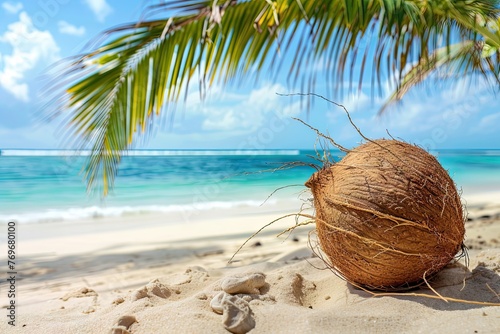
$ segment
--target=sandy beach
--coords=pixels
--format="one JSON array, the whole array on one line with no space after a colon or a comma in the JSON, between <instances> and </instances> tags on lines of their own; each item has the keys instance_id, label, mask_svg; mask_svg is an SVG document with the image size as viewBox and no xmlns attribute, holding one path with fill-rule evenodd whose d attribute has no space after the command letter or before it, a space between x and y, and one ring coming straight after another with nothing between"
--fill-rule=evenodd
<instances>
[{"instance_id":1,"label":"sandy beach","mask_svg":"<svg viewBox=\"0 0 500 334\"><path fill-rule=\"evenodd\" d=\"M2 0L0 9L0 334L289 334L500 334L500 98L500 1L477 0L433 1L235 1Z\"/></svg>"},{"instance_id":2,"label":"sandy beach","mask_svg":"<svg viewBox=\"0 0 500 334\"><path fill-rule=\"evenodd\" d=\"M308 234L315 226L305 226L279 238L278 233L295 224L292 217L277 222L252 239L235 257L232 263L227 262L245 240L261 227L284 214L293 213L293 208L283 208L278 211L261 211L251 215L235 211L221 210L198 214L187 222L177 214L136 215L63 223L29 224L17 226L18 259L16 289L16 327L10 326L7 321L6 282L1 283L3 313L0 333L214 333L243 332L249 329L253 333L500 333L500 307L456 302L446 302L438 298L426 298L415 294L437 295L425 286L402 295L374 296L347 283L326 268L322 260L314 255L308 244ZM463 261L449 265L432 280L431 285L441 296L487 303L500 303L500 193L472 196L467 201L466 244L470 247L468 269ZM227 312L233 312L233 318L228 318ZM221 303L222 298L228 298L229 302Z\"/></svg>"}]
</instances>

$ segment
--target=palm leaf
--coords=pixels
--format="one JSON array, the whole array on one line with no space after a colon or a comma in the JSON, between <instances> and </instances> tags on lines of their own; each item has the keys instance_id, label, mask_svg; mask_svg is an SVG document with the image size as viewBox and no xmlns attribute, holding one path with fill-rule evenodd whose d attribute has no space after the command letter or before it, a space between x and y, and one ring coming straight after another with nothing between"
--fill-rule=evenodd
<instances>
[{"instance_id":1,"label":"palm leaf","mask_svg":"<svg viewBox=\"0 0 500 334\"><path fill-rule=\"evenodd\" d=\"M409 71L404 75L397 90L391 94L379 111L379 115L385 113L389 107L403 99L410 89L422 83L431 76L439 72L437 79L457 79L469 74L478 73L489 80L493 80L493 85L500 85L500 62L499 55L495 48L483 42L464 41L447 47L436 50L433 53L428 59L423 59L411 67Z\"/></svg>"},{"instance_id":2,"label":"palm leaf","mask_svg":"<svg viewBox=\"0 0 500 334\"><path fill-rule=\"evenodd\" d=\"M90 189L99 184L106 195L113 183L120 160L125 151L134 145L139 135L150 134L157 115L169 113L196 74L201 73L202 88L216 81L224 83L258 78L259 71L276 75L285 69L290 83L312 90L315 80L314 66L322 59L329 82L339 82L338 91L342 92L344 77L354 82L357 71L355 58L363 64L359 78L358 90L362 87L366 61L373 61L372 82L381 82L382 78L403 77L402 69L418 60L431 64L439 49L453 59L450 46L455 39L476 41L484 35L495 45L490 29L484 34L476 28L478 19L488 22L497 17L498 0L456 0L420 1L359 0L355 1L327 0L267 0L183 1L175 0L149 7L143 15L149 17L164 14L167 18L147 20L114 28L103 34L105 40L96 41L89 52L71 59L49 87L48 94L52 99L48 106L50 116L64 116L63 124L69 127L67 136L73 139L72 145L93 150L84 170L85 177ZM361 46L363 39L377 38L376 49L370 50Z\"/></svg>"}]
</instances>

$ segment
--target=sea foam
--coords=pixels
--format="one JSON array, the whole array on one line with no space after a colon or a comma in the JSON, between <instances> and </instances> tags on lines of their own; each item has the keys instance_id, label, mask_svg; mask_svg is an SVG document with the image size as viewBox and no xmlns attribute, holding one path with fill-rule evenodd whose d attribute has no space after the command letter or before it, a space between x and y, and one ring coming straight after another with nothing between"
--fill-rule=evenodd
<instances>
[{"instance_id":1,"label":"sea foam","mask_svg":"<svg viewBox=\"0 0 500 334\"><path fill-rule=\"evenodd\" d=\"M208 211L216 209L230 209L258 207L262 205L262 201L244 200L246 201L223 201L203 202L188 204L166 205L167 206L155 205L133 206L113 206L109 207L91 206L78 208L58 209L52 209L36 212L29 212L16 214L0 215L0 221L14 221L22 223L39 223L56 222L73 221L95 219L101 218L160 213L169 213L176 212L183 213L187 216L191 216L193 212L197 212ZM269 200L265 203L271 205L276 204L276 200Z\"/></svg>"}]
</instances>

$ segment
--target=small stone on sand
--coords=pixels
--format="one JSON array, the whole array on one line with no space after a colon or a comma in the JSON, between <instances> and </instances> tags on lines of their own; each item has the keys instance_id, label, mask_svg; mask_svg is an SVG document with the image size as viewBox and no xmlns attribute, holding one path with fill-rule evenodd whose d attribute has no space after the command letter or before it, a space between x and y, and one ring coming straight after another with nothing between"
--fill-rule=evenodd
<instances>
[{"instance_id":1,"label":"small stone on sand","mask_svg":"<svg viewBox=\"0 0 500 334\"><path fill-rule=\"evenodd\" d=\"M262 273L255 273L240 277L229 277L224 279L221 285L224 291L230 294L260 294L260 289L266 284L265 279L265 275Z\"/></svg>"}]
</instances>

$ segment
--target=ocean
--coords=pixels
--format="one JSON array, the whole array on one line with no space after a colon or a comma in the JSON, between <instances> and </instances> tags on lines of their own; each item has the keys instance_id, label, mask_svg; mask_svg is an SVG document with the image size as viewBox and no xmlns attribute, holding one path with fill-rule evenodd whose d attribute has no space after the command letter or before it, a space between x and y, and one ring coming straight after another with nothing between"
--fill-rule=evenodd
<instances>
[{"instance_id":1,"label":"ocean","mask_svg":"<svg viewBox=\"0 0 500 334\"><path fill-rule=\"evenodd\" d=\"M266 205L275 205L293 201L300 205L298 199L305 188L303 185L315 170L311 167L296 162L319 163L310 157L316 155L315 151L301 150L265 150L247 151L211 150L135 150L123 158L113 191L104 200L99 193L88 193L80 172L86 158L85 153L76 158L71 151L57 150L1 150L0 155L0 221L13 220L23 223L61 222L121 215L199 210L251 208ZM452 177L465 196L469 194L500 190L500 150L443 150L432 152ZM332 151L332 155L337 161L342 156L341 151Z\"/></svg>"}]
</instances>

